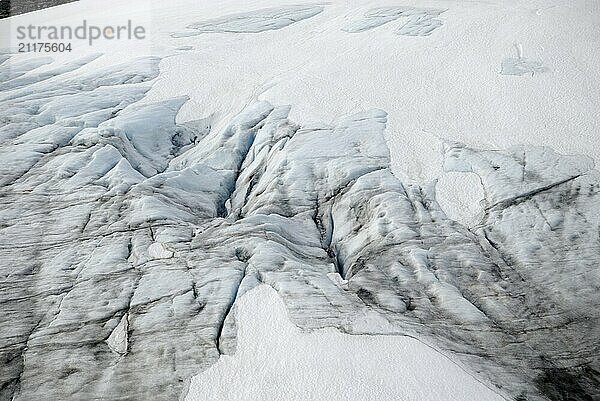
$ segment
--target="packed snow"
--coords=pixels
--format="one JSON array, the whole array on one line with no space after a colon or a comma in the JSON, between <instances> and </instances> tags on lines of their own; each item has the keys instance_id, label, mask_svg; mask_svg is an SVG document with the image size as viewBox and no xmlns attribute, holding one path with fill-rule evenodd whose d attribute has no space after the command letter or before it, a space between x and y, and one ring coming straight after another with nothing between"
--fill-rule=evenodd
<instances>
[{"instance_id":1,"label":"packed snow","mask_svg":"<svg viewBox=\"0 0 600 401\"><path fill-rule=\"evenodd\" d=\"M248 292L237 301L235 311L238 333L238 345L235 355L223 355L216 364L192 379L185 401L210 401L275 400L283 397L287 400L321 400L344 401L351 399L362 400L443 401L500 401L505 399L438 351L413 338L404 336L354 336L341 333L333 329L322 329L305 333L289 321L283 302L272 288L262 285Z\"/></svg>"}]
</instances>

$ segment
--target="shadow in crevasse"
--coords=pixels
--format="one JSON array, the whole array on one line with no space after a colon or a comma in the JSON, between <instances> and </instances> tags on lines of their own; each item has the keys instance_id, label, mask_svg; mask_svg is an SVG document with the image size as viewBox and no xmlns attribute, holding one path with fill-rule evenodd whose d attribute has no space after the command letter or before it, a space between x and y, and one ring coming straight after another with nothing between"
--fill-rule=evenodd
<instances>
[{"instance_id":1,"label":"shadow in crevasse","mask_svg":"<svg viewBox=\"0 0 600 401\"><path fill-rule=\"evenodd\" d=\"M10 0L0 0L0 18L5 18L9 16L10 16L10 7L11 3Z\"/></svg>"},{"instance_id":2,"label":"shadow in crevasse","mask_svg":"<svg viewBox=\"0 0 600 401\"><path fill-rule=\"evenodd\" d=\"M71 2L75 1L77 0L0 0L0 19L15 15L22 14L46 8Z\"/></svg>"},{"instance_id":3,"label":"shadow in crevasse","mask_svg":"<svg viewBox=\"0 0 600 401\"><path fill-rule=\"evenodd\" d=\"M537 385L541 392L553 401L595 401L600 399L600 373L590 366L586 366L579 368L551 368L545 369L543 374L537 380Z\"/></svg>"}]
</instances>

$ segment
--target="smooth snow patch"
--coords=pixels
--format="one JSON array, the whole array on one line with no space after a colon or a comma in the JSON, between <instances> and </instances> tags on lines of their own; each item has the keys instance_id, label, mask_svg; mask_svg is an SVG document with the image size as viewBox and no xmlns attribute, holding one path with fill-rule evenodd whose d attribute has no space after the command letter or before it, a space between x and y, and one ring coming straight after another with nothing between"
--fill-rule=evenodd
<instances>
[{"instance_id":1,"label":"smooth snow patch","mask_svg":"<svg viewBox=\"0 0 600 401\"><path fill-rule=\"evenodd\" d=\"M174 253L166 248L165 244L156 242L151 244L148 248L148 254L150 258L155 259L167 259L173 257Z\"/></svg>"},{"instance_id":2,"label":"smooth snow patch","mask_svg":"<svg viewBox=\"0 0 600 401\"><path fill-rule=\"evenodd\" d=\"M126 313L121 319L119 323L115 328L107 339L106 342L110 349L114 352L118 354L123 355L127 353L128 343L128 316Z\"/></svg>"},{"instance_id":3,"label":"smooth snow patch","mask_svg":"<svg viewBox=\"0 0 600 401\"><path fill-rule=\"evenodd\" d=\"M484 193L480 178L475 173L461 172L446 172L438 180L436 186L436 200L449 218L469 227L473 226L482 217L483 211Z\"/></svg>"},{"instance_id":4,"label":"smooth snow patch","mask_svg":"<svg viewBox=\"0 0 600 401\"><path fill-rule=\"evenodd\" d=\"M236 354L232 356L223 355L215 365L192 379L186 401L229 400L358 400L389 400L442 401L503 400L500 396L472 377L443 355L413 338L401 336L356 336L341 333L333 329L318 330L310 333L303 332L289 321L284 304L273 289L264 285L251 290L238 300L235 308L238 331L238 342Z\"/></svg>"}]
</instances>

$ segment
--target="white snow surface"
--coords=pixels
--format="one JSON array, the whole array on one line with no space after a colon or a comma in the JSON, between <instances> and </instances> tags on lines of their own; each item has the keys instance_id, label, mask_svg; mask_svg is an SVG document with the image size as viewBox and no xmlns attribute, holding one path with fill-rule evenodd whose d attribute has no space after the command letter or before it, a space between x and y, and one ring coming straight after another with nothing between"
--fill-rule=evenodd
<instances>
[{"instance_id":1,"label":"white snow surface","mask_svg":"<svg viewBox=\"0 0 600 401\"><path fill-rule=\"evenodd\" d=\"M0 21L3 48L15 47L17 25L78 24L85 17L91 25L118 25L129 20L146 28L147 39L140 41L97 41L92 47L74 41L74 52L52 56L58 59L79 57L86 52L101 52L107 55L88 68L149 53L168 57L161 62L161 76L148 95L147 102L185 95L191 97L178 115L178 122L215 114L214 126L218 127L254 100L266 100L274 104L293 104L292 120L330 121L357 111L378 108L389 112L387 138L391 153L394 173L427 182L443 176L440 137L484 149L503 149L522 144L546 145L563 154L585 154L600 161L599 133L600 75L597 50L600 46L600 12L598 2L553 0L467 1L442 1L336 0L308 7L322 7L323 11L304 20L294 16L290 25L273 22L278 29L257 33L207 32L197 36L178 38L170 36L192 25L231 21L232 16L245 16L251 25L253 16L272 16L275 8L283 18L296 12L302 4L296 0L202 1L188 0L158 1L81 1ZM403 17L359 33L344 32L348 26L384 8L444 11L436 18L444 23L424 36L397 35L405 24L414 22L415 15ZM503 76L502 67L512 58L522 67L529 59L544 66L545 73ZM460 202L446 207L461 208ZM523 53L515 55L515 47Z\"/></svg>"},{"instance_id":2,"label":"white snow surface","mask_svg":"<svg viewBox=\"0 0 600 401\"><path fill-rule=\"evenodd\" d=\"M185 401L209 401L276 400L318 400L343 401L350 400L447 401L499 401L504 399L482 384L441 353L413 338L404 336L356 336L341 333L334 329L323 329L304 333L289 320L285 306L275 290L266 285L260 285L238 299L235 309L238 332L236 354L231 356L223 355L215 365L193 378Z\"/></svg>"}]
</instances>

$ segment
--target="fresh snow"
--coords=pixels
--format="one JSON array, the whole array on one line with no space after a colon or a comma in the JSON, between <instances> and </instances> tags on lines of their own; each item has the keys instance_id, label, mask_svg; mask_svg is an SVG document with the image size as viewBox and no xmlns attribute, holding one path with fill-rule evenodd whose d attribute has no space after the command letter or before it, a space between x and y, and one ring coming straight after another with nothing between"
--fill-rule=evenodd
<instances>
[{"instance_id":1,"label":"fresh snow","mask_svg":"<svg viewBox=\"0 0 600 401\"><path fill-rule=\"evenodd\" d=\"M377 335L355 336L341 333L334 329L321 329L306 333L290 322L284 305L277 292L268 286L262 285L239 297L234 310L238 333L236 354L222 356L216 364L193 378L185 401L244 401L285 399L290 401L311 400L345 401L349 400L452 401L500 401L505 399L438 351L413 338L405 336L381 336Z\"/></svg>"}]
</instances>

